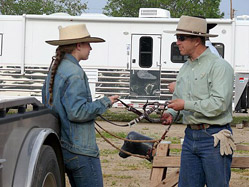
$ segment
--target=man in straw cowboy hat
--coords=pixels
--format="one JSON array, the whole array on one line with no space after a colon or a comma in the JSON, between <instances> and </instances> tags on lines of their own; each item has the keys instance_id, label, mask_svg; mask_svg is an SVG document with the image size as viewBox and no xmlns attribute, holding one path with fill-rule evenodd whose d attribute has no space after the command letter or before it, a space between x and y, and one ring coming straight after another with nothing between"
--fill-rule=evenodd
<instances>
[{"instance_id":1,"label":"man in straw cowboy hat","mask_svg":"<svg viewBox=\"0 0 249 187\"><path fill-rule=\"evenodd\" d=\"M95 118L100 114L104 113L118 99L118 95L103 98L93 101L92 100L91 94L88 81L86 74L79 64L79 60L87 60L90 52L92 49L90 43L104 42L104 40L100 38L90 36L85 24L78 24L65 27L59 27L59 40L46 41L48 44L57 46L56 53L51 62L50 69L42 90L43 103L59 115L61 123L61 142L66 172L72 187L79 186L84 186L99 187L103 186L102 172L99 157L99 150L96 141L94 123Z\"/></svg>"},{"instance_id":2,"label":"man in straw cowboy hat","mask_svg":"<svg viewBox=\"0 0 249 187\"><path fill-rule=\"evenodd\" d=\"M209 48L211 52L215 54L220 57L220 55L216 48L214 47L209 39L209 37L206 37L205 46ZM175 88L176 83L175 81L170 83L169 83L168 87L166 88L168 88L170 93L173 93ZM207 33L210 33L208 32L218 24L208 23L207 26ZM199 17L204 19L206 18L203 17Z\"/></svg>"},{"instance_id":3,"label":"man in straw cowboy hat","mask_svg":"<svg viewBox=\"0 0 249 187\"><path fill-rule=\"evenodd\" d=\"M171 124L175 119L177 115L177 111L181 111L183 124L186 124L184 141L182 146L180 174L179 181L179 187L192 187L194 186L201 187L205 185L213 187L229 186L231 172L230 168L231 164L233 151L235 147L232 137L232 131L229 124L232 120L232 105L233 89L234 73L232 67L223 59L212 53L205 45L205 37L214 37L218 35L207 34L207 23L205 19L188 16L181 16L177 28L174 32L176 34L177 42L181 55L186 55L189 57L180 70L177 78L176 87L173 95L173 99L168 106L169 109L162 115L163 124Z\"/></svg>"}]
</instances>

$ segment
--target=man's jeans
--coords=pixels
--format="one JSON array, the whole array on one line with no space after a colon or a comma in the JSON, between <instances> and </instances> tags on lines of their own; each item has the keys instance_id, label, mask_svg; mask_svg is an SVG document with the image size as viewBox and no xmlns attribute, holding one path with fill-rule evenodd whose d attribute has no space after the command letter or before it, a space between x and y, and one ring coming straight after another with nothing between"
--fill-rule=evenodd
<instances>
[{"instance_id":1,"label":"man's jeans","mask_svg":"<svg viewBox=\"0 0 249 187\"><path fill-rule=\"evenodd\" d=\"M98 158L81 155L72 153L64 149L63 150L62 149L63 153L65 167L68 178L72 187L103 187L103 181L101 168L100 159Z\"/></svg>"},{"instance_id":2,"label":"man's jeans","mask_svg":"<svg viewBox=\"0 0 249 187\"><path fill-rule=\"evenodd\" d=\"M226 156L220 156L220 143L214 149L214 139L212 134L216 133L223 129L227 129L232 131L229 125L220 127L218 126L212 126L207 129L199 130L193 130L188 127L185 131L184 144L183 142L181 157L181 164L179 182L179 187L203 187L205 184L209 187L228 187L231 174L231 169L232 155Z\"/></svg>"}]
</instances>

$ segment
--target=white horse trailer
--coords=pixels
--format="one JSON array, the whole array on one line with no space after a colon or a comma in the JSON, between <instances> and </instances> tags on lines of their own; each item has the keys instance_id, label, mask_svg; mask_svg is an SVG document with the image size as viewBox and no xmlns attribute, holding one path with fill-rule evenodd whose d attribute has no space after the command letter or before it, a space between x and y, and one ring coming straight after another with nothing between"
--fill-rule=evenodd
<instances>
[{"instance_id":1,"label":"white horse trailer","mask_svg":"<svg viewBox=\"0 0 249 187\"><path fill-rule=\"evenodd\" d=\"M92 36L96 36L106 39L105 43L92 44L93 49L88 60L81 63L88 76L93 97L96 98L102 95L110 95L117 94L128 103L135 104L156 100L163 101L170 99L172 95L167 88L168 83L174 81L180 68L186 59L186 57L180 55L179 51L176 45L175 35L164 32L170 30L175 30L179 19L170 17L168 11L162 16L156 13L164 12L159 9L153 9L147 12L147 8L143 11L139 11L141 16L136 18L118 17L110 17L100 14L84 14L81 16L72 16L64 14L44 15L26 15L20 16L0 15L0 90L1 94L12 95L24 95L40 97L42 84L46 75L51 61L51 57L55 54L55 47L49 45L44 41L54 39L58 39L58 27L81 23L85 23ZM217 23L217 26L210 31L220 36L212 38L212 42L222 56L231 64L235 71L236 78L235 85L234 109L238 111L247 110L248 94L249 60L249 16L233 19L207 19L208 23Z\"/></svg>"}]
</instances>

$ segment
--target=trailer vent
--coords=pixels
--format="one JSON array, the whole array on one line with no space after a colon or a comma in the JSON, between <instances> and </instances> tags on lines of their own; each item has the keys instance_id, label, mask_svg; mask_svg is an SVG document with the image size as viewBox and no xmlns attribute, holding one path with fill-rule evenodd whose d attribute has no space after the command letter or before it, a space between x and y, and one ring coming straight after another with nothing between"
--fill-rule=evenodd
<instances>
[{"instance_id":1,"label":"trailer vent","mask_svg":"<svg viewBox=\"0 0 249 187\"><path fill-rule=\"evenodd\" d=\"M139 17L144 18L170 18L170 12L168 10L157 8L140 8L139 11Z\"/></svg>"},{"instance_id":2,"label":"trailer vent","mask_svg":"<svg viewBox=\"0 0 249 187\"><path fill-rule=\"evenodd\" d=\"M249 20L249 15L240 15L242 16L237 16L237 20Z\"/></svg>"}]
</instances>

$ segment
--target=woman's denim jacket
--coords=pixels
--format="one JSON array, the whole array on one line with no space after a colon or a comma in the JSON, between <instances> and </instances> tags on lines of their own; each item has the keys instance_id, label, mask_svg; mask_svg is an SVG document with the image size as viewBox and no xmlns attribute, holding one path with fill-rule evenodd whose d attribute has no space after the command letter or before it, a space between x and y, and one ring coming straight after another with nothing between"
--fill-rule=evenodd
<instances>
[{"instance_id":1,"label":"woman's denim jacket","mask_svg":"<svg viewBox=\"0 0 249 187\"><path fill-rule=\"evenodd\" d=\"M61 123L61 141L62 147L74 153L79 154L95 157L99 157L99 152L98 147L96 143L96 138L94 121L98 114L102 114L111 106L111 102L108 97L104 97L98 100L92 101L92 99L87 76L77 60L70 54L66 54L64 58L61 62L59 66L54 80L53 93L53 102L51 107L48 103L49 99L49 91L50 71L44 84L42 92L42 99L44 104L48 107L54 111L59 114Z\"/></svg>"}]
</instances>

